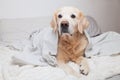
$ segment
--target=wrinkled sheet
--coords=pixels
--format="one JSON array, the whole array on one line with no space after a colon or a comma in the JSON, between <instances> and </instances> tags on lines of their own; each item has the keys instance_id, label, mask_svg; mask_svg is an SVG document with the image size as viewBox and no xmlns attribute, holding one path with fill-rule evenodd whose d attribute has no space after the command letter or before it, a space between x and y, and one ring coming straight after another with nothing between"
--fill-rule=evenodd
<instances>
[{"instance_id":1,"label":"wrinkled sheet","mask_svg":"<svg viewBox=\"0 0 120 80\"><path fill-rule=\"evenodd\" d=\"M0 80L105 80L105 78L108 78L115 75L120 74L120 55L112 57L113 56L102 56L100 57L94 56L90 59L88 59L89 64L90 68L90 73L86 76L81 75L81 79L80 77L79 79L71 75L65 74L65 72L61 69L56 67L52 67L48 66L44 67L29 65L25 65L21 66L13 64L12 65L12 61L11 57L16 54L20 54L21 52L16 51L8 49L10 48L4 47L0 47ZM71 66L74 66L74 69L75 67L77 72L78 66L72 63L70 63Z\"/></svg>"},{"instance_id":2,"label":"wrinkled sheet","mask_svg":"<svg viewBox=\"0 0 120 80\"><path fill-rule=\"evenodd\" d=\"M21 64L25 64L45 66L51 65L53 66L57 64L56 58L55 57L57 53L58 36L58 33L54 33L52 28L48 27L49 28L46 28L40 31L38 31L31 35L31 37L28 44L25 45L27 46L22 49L24 49L22 53L23 54L18 54L13 56L13 61L16 63ZM98 36L94 37L90 37L87 31L84 31L84 32L87 37L88 41L88 45L85 51L86 58L87 57L89 57L97 55L98 56L104 56L109 55L116 54L120 52L120 34L115 32L109 31L111 32L106 32Z\"/></svg>"}]
</instances>

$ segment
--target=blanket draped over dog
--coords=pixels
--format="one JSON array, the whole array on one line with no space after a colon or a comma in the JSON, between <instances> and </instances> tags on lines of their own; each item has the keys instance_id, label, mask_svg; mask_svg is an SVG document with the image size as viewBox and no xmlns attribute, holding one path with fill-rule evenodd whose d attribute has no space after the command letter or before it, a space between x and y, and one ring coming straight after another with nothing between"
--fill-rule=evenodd
<instances>
[{"instance_id":1,"label":"blanket draped over dog","mask_svg":"<svg viewBox=\"0 0 120 80\"><path fill-rule=\"evenodd\" d=\"M81 75L81 78L79 79L71 75L66 75L62 69L55 67L47 66L50 65L55 65L56 63L56 59L55 57L57 50L58 37L57 33L55 34L51 28L46 28L42 30L37 32L30 36L30 39L26 46L24 48L23 52L21 53L11 51L7 50L4 52L2 51L3 54L0 55L6 55L7 57L0 56L0 63L6 64L8 61L10 65L0 65L0 79L3 80L49 80L47 79L52 80L105 80L116 75L120 74L120 55L112 57L108 55L119 53L117 52L120 52L120 34L119 34L115 32L107 32L95 37L91 38L89 36L85 30L85 33L88 39L89 43L85 51L86 57L88 57L92 56L91 59L88 59L87 58L90 69L88 76ZM78 73L79 71L79 66L75 64L70 62L69 65L73 67ZM16 66L12 64L11 65L11 60L15 63L17 64ZM39 65L40 66L32 67L35 65ZM11 57L8 55L10 55L11 52L12 58L12 60ZM18 66L18 65L22 65L24 66ZM41 66L45 66L46 67L41 67ZM8 60L10 61L6 60L6 59L10 59ZM96 55L98 56L93 56ZM22 64L27 64L25 65ZM51 73L52 71L52 75Z\"/></svg>"},{"instance_id":2,"label":"blanket draped over dog","mask_svg":"<svg viewBox=\"0 0 120 80\"><path fill-rule=\"evenodd\" d=\"M29 42L24 49L23 53L19 54L13 56L13 62L19 64L30 64L44 66L50 65L54 65L56 64L56 60L55 56L57 52L58 35L58 34L53 32L52 28L48 27L50 28L46 28L37 33L34 33L31 37ZM89 36L87 32L85 31L84 31L88 39L89 43L86 49L85 53L86 57L90 57L96 55L102 56L105 55L103 56L109 55L116 54L120 52L120 34L119 34L115 32L107 32L95 37L91 38Z\"/></svg>"}]
</instances>

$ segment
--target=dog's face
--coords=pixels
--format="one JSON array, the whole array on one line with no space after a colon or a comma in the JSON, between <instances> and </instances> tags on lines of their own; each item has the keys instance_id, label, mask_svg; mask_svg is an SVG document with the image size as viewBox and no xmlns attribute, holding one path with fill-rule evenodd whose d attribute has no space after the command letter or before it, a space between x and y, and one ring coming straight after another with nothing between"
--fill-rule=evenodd
<instances>
[{"instance_id":1,"label":"dog's face","mask_svg":"<svg viewBox=\"0 0 120 80\"><path fill-rule=\"evenodd\" d=\"M70 35L71 35L78 31L82 34L84 29L87 28L88 24L88 22L81 11L79 9L71 7L65 7L58 9L54 14L53 18L51 22L51 25L56 33L57 30L61 36L62 35L65 33L69 34Z\"/></svg>"}]
</instances>

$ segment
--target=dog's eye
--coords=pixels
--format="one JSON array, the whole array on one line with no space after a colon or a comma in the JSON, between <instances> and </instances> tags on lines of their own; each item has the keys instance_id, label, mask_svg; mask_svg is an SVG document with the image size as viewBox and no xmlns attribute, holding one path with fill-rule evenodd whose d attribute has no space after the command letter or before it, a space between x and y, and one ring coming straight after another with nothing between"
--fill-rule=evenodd
<instances>
[{"instance_id":1,"label":"dog's eye","mask_svg":"<svg viewBox=\"0 0 120 80\"><path fill-rule=\"evenodd\" d=\"M74 18L77 17L73 14L72 13L71 18Z\"/></svg>"},{"instance_id":2,"label":"dog's eye","mask_svg":"<svg viewBox=\"0 0 120 80\"><path fill-rule=\"evenodd\" d=\"M60 14L59 13L58 18L62 18L62 15Z\"/></svg>"}]
</instances>

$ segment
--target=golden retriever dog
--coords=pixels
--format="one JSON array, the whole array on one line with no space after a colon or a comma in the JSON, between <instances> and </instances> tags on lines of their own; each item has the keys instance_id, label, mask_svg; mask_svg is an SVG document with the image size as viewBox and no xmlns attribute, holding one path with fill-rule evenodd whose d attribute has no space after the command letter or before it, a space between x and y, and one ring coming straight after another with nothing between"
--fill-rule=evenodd
<instances>
[{"instance_id":1,"label":"golden retriever dog","mask_svg":"<svg viewBox=\"0 0 120 80\"><path fill-rule=\"evenodd\" d=\"M87 62L85 57L84 56L85 50L88 44L88 41L86 35L85 37L84 29L86 29L88 27L89 23L86 18L80 10L76 8L72 7L64 7L59 9L54 13L54 14L53 18L51 22L51 25L54 31L54 32L58 32L59 37L58 40L58 49L56 59L57 57L58 66L62 68L69 74L75 75L76 76L80 76L80 74L73 70L71 66L65 65L70 61L71 61L79 65L80 69L80 72L85 75L87 75L89 71L88 63Z\"/></svg>"}]
</instances>

